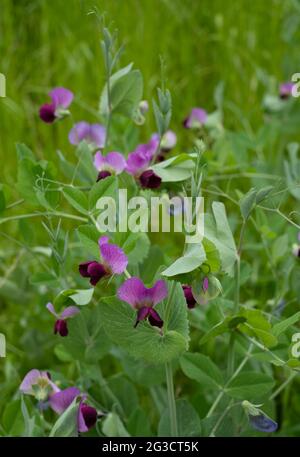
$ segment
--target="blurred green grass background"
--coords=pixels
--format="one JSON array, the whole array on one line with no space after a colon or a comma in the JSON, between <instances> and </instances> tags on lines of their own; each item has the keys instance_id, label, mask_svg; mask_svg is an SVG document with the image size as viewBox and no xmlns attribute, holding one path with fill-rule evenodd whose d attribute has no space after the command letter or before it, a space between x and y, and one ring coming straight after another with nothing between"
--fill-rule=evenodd
<instances>
[{"instance_id":1,"label":"blurred green grass background","mask_svg":"<svg viewBox=\"0 0 300 457\"><path fill-rule=\"evenodd\" d=\"M15 143L21 141L29 145L40 158L54 158L56 147L68 152L67 130L72 124L72 119L50 128L38 119L38 106L47 100L47 93L50 88L60 85L70 88L76 95L76 102L72 109L74 119L96 121L93 112L97 107L98 98L104 82L104 71L100 45L100 28L95 14L88 14L96 8L99 14L105 13L107 25L119 31L120 42L125 42L126 48L121 64L132 61L143 71L145 86L145 98L150 99L154 94L160 78L160 56L164 57L167 67L168 85L172 92L174 107L172 126L175 130L192 106L201 106L209 111L214 108L213 92L217 84L223 80L225 89L225 123L227 128L239 128L245 121L254 127L259 126L262 120L261 99L266 90L276 91L279 81L289 79L299 63L300 21L300 3L296 0L230 0L51 0L0 0L0 71L7 76L7 97L0 100L0 134L1 180L14 184L15 178ZM145 138L153 129L153 119L145 127Z\"/></svg>"}]
</instances>

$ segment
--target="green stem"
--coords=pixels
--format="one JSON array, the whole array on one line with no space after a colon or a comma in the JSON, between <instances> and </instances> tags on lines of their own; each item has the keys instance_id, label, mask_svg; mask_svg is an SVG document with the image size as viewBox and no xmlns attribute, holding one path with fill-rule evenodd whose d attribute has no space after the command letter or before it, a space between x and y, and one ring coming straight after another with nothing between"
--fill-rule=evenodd
<instances>
[{"instance_id":1,"label":"green stem","mask_svg":"<svg viewBox=\"0 0 300 457\"><path fill-rule=\"evenodd\" d=\"M166 373L166 378L168 397L168 402L170 418L171 434L172 437L177 437L178 435L177 419L176 410L175 394L174 390L173 375L172 366L171 362L167 362L165 365Z\"/></svg>"},{"instance_id":2,"label":"green stem","mask_svg":"<svg viewBox=\"0 0 300 457\"><path fill-rule=\"evenodd\" d=\"M273 400L289 383L293 380L298 373L294 372L292 372L288 378L287 378L285 382L281 384L275 392L270 396L269 400Z\"/></svg>"},{"instance_id":3,"label":"green stem","mask_svg":"<svg viewBox=\"0 0 300 457\"><path fill-rule=\"evenodd\" d=\"M32 213L13 216L0 219L0 224L11 221L23 219L37 217L47 216L62 217L71 219L84 222L88 222L88 219L83 217L78 216L65 213L58 212L55 212L51 213Z\"/></svg>"},{"instance_id":4,"label":"green stem","mask_svg":"<svg viewBox=\"0 0 300 457\"><path fill-rule=\"evenodd\" d=\"M226 383L224 387L218 395L216 399L207 414L207 418L211 416L226 392L226 389L228 386L232 381L240 372L246 363L249 359L250 358L253 347L253 345L251 344L244 358L236 370L232 375L228 381Z\"/></svg>"}]
</instances>

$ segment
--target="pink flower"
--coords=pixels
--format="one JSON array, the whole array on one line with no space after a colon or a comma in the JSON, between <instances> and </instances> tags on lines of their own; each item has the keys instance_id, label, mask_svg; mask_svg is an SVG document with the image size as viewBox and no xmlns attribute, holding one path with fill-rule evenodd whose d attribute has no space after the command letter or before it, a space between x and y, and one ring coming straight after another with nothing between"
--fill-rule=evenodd
<instances>
[{"instance_id":1,"label":"pink flower","mask_svg":"<svg viewBox=\"0 0 300 457\"><path fill-rule=\"evenodd\" d=\"M205 123L207 119L207 113L204 109L200 108L192 108L191 112L187 118L185 119L183 123L184 127L189 129L198 128L202 127Z\"/></svg>"},{"instance_id":2,"label":"pink flower","mask_svg":"<svg viewBox=\"0 0 300 457\"><path fill-rule=\"evenodd\" d=\"M160 328L163 326L163 322L158 313L153 309L155 305L162 301L167 296L168 292L167 286L163 280L158 280L152 288L147 288L140 279L136 277L132 277L124 282L118 290L118 298L130 304L135 309L137 310L137 317L135 327L137 326L140 321L147 319L152 326L156 326Z\"/></svg>"},{"instance_id":3,"label":"pink flower","mask_svg":"<svg viewBox=\"0 0 300 457\"><path fill-rule=\"evenodd\" d=\"M102 262L102 263L95 261L90 261L79 264L79 271L81 276L85 277L90 278L91 285L95 286L103 277L107 277L114 274L122 274L126 268L128 263L128 259L123 250L116 245L107 243L109 239L107 236L103 236L98 240Z\"/></svg>"},{"instance_id":4,"label":"pink flower","mask_svg":"<svg viewBox=\"0 0 300 457\"><path fill-rule=\"evenodd\" d=\"M58 87L50 91L49 95L51 99L51 103L42 105L39 112L40 117L44 122L49 123L53 123L57 119L59 119L70 113L67 109L72 102L74 96L71 91L62 87Z\"/></svg>"},{"instance_id":5,"label":"pink flower","mask_svg":"<svg viewBox=\"0 0 300 457\"><path fill-rule=\"evenodd\" d=\"M81 394L80 390L76 387L70 387L55 393L51 395L49 400L50 406L56 413L61 414L69 407L75 398L81 396L81 397L78 409L77 422L78 432L86 432L96 424L97 418L97 410L94 408L86 404L85 401L86 396Z\"/></svg>"},{"instance_id":6,"label":"pink flower","mask_svg":"<svg viewBox=\"0 0 300 457\"><path fill-rule=\"evenodd\" d=\"M50 313L54 315L56 319L54 327L54 334L58 333L63 337L67 336L68 334L67 322L65 321L69 318L70 318L79 313L79 309L75 306L70 306L66 308L65 309L62 313L58 314L56 312L52 303L47 303L46 307Z\"/></svg>"},{"instance_id":7,"label":"pink flower","mask_svg":"<svg viewBox=\"0 0 300 457\"><path fill-rule=\"evenodd\" d=\"M126 166L126 161L122 154L118 152L109 152L105 157L98 150L94 157L94 164L99 173L97 180L98 181L112 175L117 175L123 172Z\"/></svg>"},{"instance_id":8,"label":"pink flower","mask_svg":"<svg viewBox=\"0 0 300 457\"><path fill-rule=\"evenodd\" d=\"M59 389L51 380L50 374L46 371L42 371L35 369L31 369L25 376L19 388L22 393L25 394L34 396L40 401L45 401L51 393L60 391Z\"/></svg>"},{"instance_id":9,"label":"pink flower","mask_svg":"<svg viewBox=\"0 0 300 457\"><path fill-rule=\"evenodd\" d=\"M78 145L81 141L85 140L93 149L98 148L102 149L105 145L106 137L106 129L103 125L99 124L90 124L84 121L79 121L81 122L76 123L73 127L69 133L69 140L72 145Z\"/></svg>"}]
</instances>

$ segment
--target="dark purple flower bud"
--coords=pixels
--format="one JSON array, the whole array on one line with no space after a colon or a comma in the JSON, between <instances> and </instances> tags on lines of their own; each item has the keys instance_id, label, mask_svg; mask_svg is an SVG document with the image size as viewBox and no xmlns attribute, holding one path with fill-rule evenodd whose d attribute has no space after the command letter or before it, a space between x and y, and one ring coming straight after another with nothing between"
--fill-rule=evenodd
<instances>
[{"instance_id":1,"label":"dark purple flower bud","mask_svg":"<svg viewBox=\"0 0 300 457\"><path fill-rule=\"evenodd\" d=\"M102 264L99 263L95 261L91 261L89 262L85 262L80 264L79 267L79 273L80 273L82 277L86 277L90 278L90 284L94 286L98 283L100 279L107 275L108 273Z\"/></svg>"},{"instance_id":2,"label":"dark purple flower bud","mask_svg":"<svg viewBox=\"0 0 300 457\"><path fill-rule=\"evenodd\" d=\"M184 293L188 308L191 309L193 309L196 305L196 301L192 293L192 287L187 285L183 285L182 288Z\"/></svg>"},{"instance_id":3,"label":"dark purple flower bud","mask_svg":"<svg viewBox=\"0 0 300 457\"><path fill-rule=\"evenodd\" d=\"M111 176L111 173L110 172L106 170L101 170L103 171L100 171L97 178L97 182L101 180L106 178L107 177Z\"/></svg>"},{"instance_id":4,"label":"dark purple flower bud","mask_svg":"<svg viewBox=\"0 0 300 457\"><path fill-rule=\"evenodd\" d=\"M68 332L67 323L65 319L59 319L55 322L54 329L54 334L60 333L59 334L63 337L64 337L68 335Z\"/></svg>"},{"instance_id":5,"label":"dark purple flower bud","mask_svg":"<svg viewBox=\"0 0 300 457\"><path fill-rule=\"evenodd\" d=\"M45 104L43 105L42 105L39 111L40 118L46 123L52 123L54 122L56 118L55 111L55 106L52 104Z\"/></svg>"},{"instance_id":6,"label":"dark purple flower bud","mask_svg":"<svg viewBox=\"0 0 300 457\"><path fill-rule=\"evenodd\" d=\"M140 175L139 180L142 188L146 188L153 189L159 188L161 183L161 178L155 174L152 170L146 170Z\"/></svg>"},{"instance_id":7,"label":"dark purple flower bud","mask_svg":"<svg viewBox=\"0 0 300 457\"><path fill-rule=\"evenodd\" d=\"M80 406L80 411L82 415L85 425L88 430L94 426L96 424L97 420L97 413L96 409L92 407L82 403Z\"/></svg>"}]
</instances>

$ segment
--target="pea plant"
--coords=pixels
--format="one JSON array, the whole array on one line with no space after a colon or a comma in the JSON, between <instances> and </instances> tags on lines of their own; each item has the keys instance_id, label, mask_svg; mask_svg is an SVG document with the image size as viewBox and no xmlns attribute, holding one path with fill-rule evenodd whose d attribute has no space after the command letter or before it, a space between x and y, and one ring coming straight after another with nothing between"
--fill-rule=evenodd
<instances>
[{"instance_id":1,"label":"pea plant","mask_svg":"<svg viewBox=\"0 0 300 457\"><path fill-rule=\"evenodd\" d=\"M7 358L2 360L1 434L15 436L211 436L238 436L276 434L297 434L290 409L294 399L300 362L293 348L299 320L299 246L296 202L300 200L299 182L300 162L297 143L284 143L277 158L282 165L282 175L272 174L272 164L264 163L264 149L276 144L281 118L290 116L295 102L291 97L292 85L283 83L278 94L267 94L263 102L264 118L262 128L250 134L230 130L230 119L224 119L224 88L220 84L215 91L215 111L210 113L199 107L192 108L181 125L172 130L172 100L164 74L152 104L143 99L143 76L132 64L120 66L124 47L117 47L117 35L104 28L101 45L106 78L98 105L87 109L88 121L73 118L76 97L69 88L54 86L38 111L45 128L63 131L69 143L67 152L57 147L55 164L41 157L24 144L17 144L17 175L13 183L2 184L0 194L2 237L6 244L1 252L4 273L0 283L5 295L14 305L2 323L7 345ZM157 131L144 143L139 142L139 135L153 113ZM159 201L162 208L153 215L153 201ZM19 335L18 344L10 343L16 331ZM188 216L180 230L175 229L184 216Z\"/></svg>"}]
</instances>

